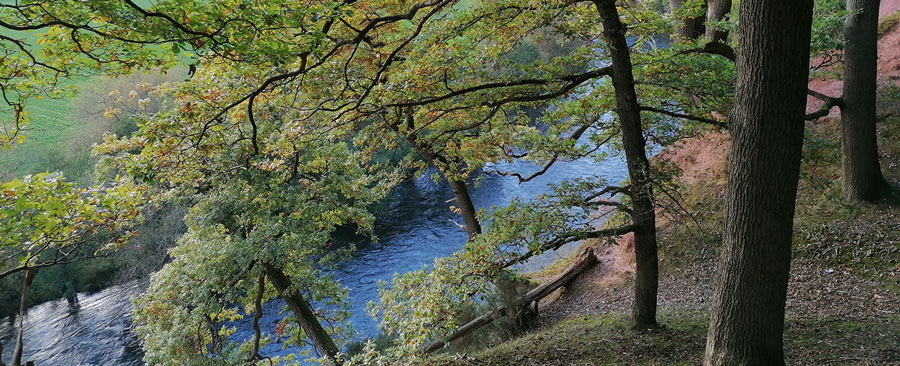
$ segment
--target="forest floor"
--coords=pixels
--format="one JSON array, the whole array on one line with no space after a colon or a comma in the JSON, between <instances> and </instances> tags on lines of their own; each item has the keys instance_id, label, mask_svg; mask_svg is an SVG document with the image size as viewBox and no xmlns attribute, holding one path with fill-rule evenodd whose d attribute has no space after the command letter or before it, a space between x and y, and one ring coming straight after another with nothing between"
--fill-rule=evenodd
<instances>
[{"instance_id":1,"label":"forest floor","mask_svg":"<svg viewBox=\"0 0 900 366\"><path fill-rule=\"evenodd\" d=\"M894 191L894 196L872 205L843 202L840 192L840 137L838 113L808 123L795 222L792 265L786 308L785 351L788 365L900 365L900 167L900 94L896 85L900 71L900 27L892 27L881 34L879 68L884 84L879 94L879 144L882 168ZM525 335L493 347L465 354L445 355L429 360L429 365L697 365L702 359L719 246L726 163L730 141L726 133L714 133L684 140L653 158L656 164L673 164L681 169L680 184L675 197L688 214L660 210L658 224L660 253L659 330L640 332L630 330L628 318L632 301L633 249L628 235L612 245L600 241L584 243L582 247L593 246L601 264L581 275L578 280L542 301L538 325ZM840 96L840 81L817 80L809 86L833 96ZM576 254L533 276L538 281L548 279L571 263ZM882 15L897 13L900 1L888 1L894 12L882 11ZM820 106L811 99L809 109L814 111Z\"/></svg>"}]
</instances>

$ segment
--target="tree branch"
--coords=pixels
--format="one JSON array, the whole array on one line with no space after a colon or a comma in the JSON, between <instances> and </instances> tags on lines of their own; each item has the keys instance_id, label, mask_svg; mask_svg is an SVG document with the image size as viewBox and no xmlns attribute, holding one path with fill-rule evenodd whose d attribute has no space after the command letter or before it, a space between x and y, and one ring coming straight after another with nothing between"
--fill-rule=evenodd
<instances>
[{"instance_id":1,"label":"tree branch","mask_svg":"<svg viewBox=\"0 0 900 366\"><path fill-rule=\"evenodd\" d=\"M825 103L816 111L805 115L805 120L813 120L822 117L827 116L830 112L831 108L835 107L844 108L844 102L842 98L838 97L831 97L824 94L808 88L807 93L808 95L823 101Z\"/></svg>"},{"instance_id":2,"label":"tree branch","mask_svg":"<svg viewBox=\"0 0 900 366\"><path fill-rule=\"evenodd\" d=\"M531 257L549 250L554 250L559 248L566 244L581 240L587 239L620 236L635 231L637 227L632 224L608 229L590 231L574 231L565 233L560 235L554 239L547 242L542 245L537 249L529 251L500 264L499 268L505 268L519 263Z\"/></svg>"},{"instance_id":3,"label":"tree branch","mask_svg":"<svg viewBox=\"0 0 900 366\"><path fill-rule=\"evenodd\" d=\"M424 98L416 101L396 103L385 105L388 107L406 107L419 106L438 102L462 95L474 92L492 89L508 88L519 86L539 86L562 81L567 83L557 91L551 93L529 96L511 97L487 104L493 106L511 102L522 102L533 101L550 98L564 94L584 82L591 79L610 74L612 69L608 66L603 68L592 70L581 74L569 75L553 79L526 79L514 81L489 83L479 85L457 90L443 95Z\"/></svg>"},{"instance_id":4,"label":"tree branch","mask_svg":"<svg viewBox=\"0 0 900 366\"><path fill-rule=\"evenodd\" d=\"M728 129L727 123L722 122L707 118L683 114L662 109L646 106L642 106L639 108L643 111L647 111L667 115L672 117L685 119L703 123L707 124L723 129Z\"/></svg>"},{"instance_id":5,"label":"tree branch","mask_svg":"<svg viewBox=\"0 0 900 366\"><path fill-rule=\"evenodd\" d=\"M700 53L718 55L723 57L733 62L737 61L736 60L736 53L734 49L726 44L719 42L716 41L707 43L703 48L698 48L690 49L678 52L676 55L680 55L696 53Z\"/></svg>"},{"instance_id":6,"label":"tree branch","mask_svg":"<svg viewBox=\"0 0 900 366\"><path fill-rule=\"evenodd\" d=\"M0 279L5 277L30 268L35 269L46 267L71 263L81 260L85 259L98 258L102 258L107 256L105 255L93 255L89 256L78 257L68 260L63 260L67 257L64 257L50 261L21 266L7 270L1 273L0 274Z\"/></svg>"},{"instance_id":7,"label":"tree branch","mask_svg":"<svg viewBox=\"0 0 900 366\"><path fill-rule=\"evenodd\" d=\"M520 184L533 180L533 179L546 173L559 158L559 153L554 153L552 157L546 162L540 170L526 177L522 176L520 173L508 171L501 171L493 169L483 172L486 174L495 174L503 176L513 176L517 178ZM591 125L585 125L580 127L575 131L572 134L568 139L577 141Z\"/></svg>"}]
</instances>

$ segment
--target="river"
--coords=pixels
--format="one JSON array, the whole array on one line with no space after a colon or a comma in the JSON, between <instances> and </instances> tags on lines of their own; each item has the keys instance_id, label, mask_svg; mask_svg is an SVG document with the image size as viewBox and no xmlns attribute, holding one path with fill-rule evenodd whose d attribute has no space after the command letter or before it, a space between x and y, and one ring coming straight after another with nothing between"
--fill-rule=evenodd
<instances>
[{"instance_id":1,"label":"river","mask_svg":"<svg viewBox=\"0 0 900 366\"><path fill-rule=\"evenodd\" d=\"M427 174L413 181L402 184L393 191L387 212L378 219L375 232L380 241L356 243L357 249L350 260L334 273L336 279L350 289L351 307L351 323L360 338L378 335L377 322L366 313L367 302L377 299L378 280L390 281L394 274L419 269L431 263L434 258L448 255L462 247L467 235L454 221L461 221L449 208L453 193L447 184L435 184ZM70 305L65 299L30 307L26 315L24 360L34 360L37 366L142 365L140 343L131 330L130 298L144 289L140 284L131 283L111 287L93 294L79 294L79 303ZM626 178L626 168L622 156L612 156L601 162L588 159L557 163L545 174L527 183L521 184L513 177L485 176L479 186L472 191L473 202L480 208L505 205L514 198L531 199L548 191L548 185L567 179L597 175L615 184ZM0 341L5 346L4 361L9 362L15 338L14 317L0 319ZM537 269L574 250L573 244L551 253L546 253L523 266L525 271ZM283 304L274 301L265 305L265 316L260 323L265 331L271 333ZM499 168L524 172L534 172L539 168L527 162L502 163ZM242 339L251 337L252 330L248 319L237 323L238 333L233 336ZM269 356L291 352L271 343L262 353Z\"/></svg>"}]
</instances>

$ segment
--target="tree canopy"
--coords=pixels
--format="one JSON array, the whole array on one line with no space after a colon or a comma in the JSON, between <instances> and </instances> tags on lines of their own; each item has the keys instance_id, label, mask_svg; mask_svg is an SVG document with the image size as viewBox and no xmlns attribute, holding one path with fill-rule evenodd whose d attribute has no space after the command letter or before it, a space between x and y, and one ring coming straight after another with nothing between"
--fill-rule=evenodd
<instances>
[{"instance_id":1,"label":"tree canopy","mask_svg":"<svg viewBox=\"0 0 900 366\"><path fill-rule=\"evenodd\" d=\"M79 189L58 174L39 174L3 183L0 187L0 259L0 278L31 268L36 269L92 257L122 245L133 233L129 231L138 217L144 202L146 188L120 179L114 186ZM87 243L104 240L108 243L100 247L82 248Z\"/></svg>"},{"instance_id":2,"label":"tree canopy","mask_svg":"<svg viewBox=\"0 0 900 366\"><path fill-rule=\"evenodd\" d=\"M80 191L52 173L4 183L0 224L5 260L19 261L0 275L69 261L76 245L106 229L115 232L113 243L123 243L145 200L188 202L187 231L170 253L171 261L154 276L148 291L136 300L135 320L148 363L161 365L298 364L309 357L329 362L366 363L416 359L425 345L459 326L460 309L482 302L506 278L519 276L514 266L537 254L580 240L635 234L639 259L634 317L637 326L656 327L657 256L655 215L672 200L673 172L650 163L647 155L681 138L712 129L727 129L738 83L731 2L671 1L672 12L660 11L659 2L575 1L379 0L223 1L161 0L31 0L0 4L0 42L1 146L8 147L28 137L29 99L71 96L75 89L66 80L97 75L117 76L139 71L166 72L181 64L190 70L187 80L163 84L152 91L160 108L130 110L138 130L126 136L107 135L94 151L103 158L97 169L113 183ZM370 209L402 181L431 169L454 190L453 210L461 215L469 240L457 253L382 285L380 302L369 305L383 332L396 337L392 350L380 354L371 349L351 360L337 351L352 334L346 322L347 289L326 274L353 249L336 244L332 237L340 229L371 237L375 219ZM534 201L515 200L506 206L477 211L467 191L485 174L508 176L524 185L562 161L605 158L614 153L627 157L630 179L614 183L599 175L562 182ZM841 37L835 24L846 15L824 0L811 52L827 64ZM258 325L265 302L278 298L286 303L277 337L264 336ZM260 349L277 341L302 351L286 357L266 357ZM253 317L254 338L235 339L234 321ZM507 171L502 163L520 160L533 162L537 171Z\"/></svg>"}]
</instances>

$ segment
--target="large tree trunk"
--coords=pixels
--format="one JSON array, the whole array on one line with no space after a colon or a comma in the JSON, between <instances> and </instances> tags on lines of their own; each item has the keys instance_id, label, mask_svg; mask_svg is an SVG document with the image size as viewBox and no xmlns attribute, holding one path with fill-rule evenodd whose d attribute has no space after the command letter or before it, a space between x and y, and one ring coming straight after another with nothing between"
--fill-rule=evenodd
<instances>
[{"instance_id":1,"label":"large tree trunk","mask_svg":"<svg viewBox=\"0 0 900 366\"><path fill-rule=\"evenodd\" d=\"M33 268L27 268L24 272L24 276L23 285L21 293L19 315L19 319L17 338L17 342L14 350L12 364L14 366L21 366L22 364L24 337L24 325L25 315L27 308L27 295L29 287L30 287L36 272Z\"/></svg>"},{"instance_id":2,"label":"large tree trunk","mask_svg":"<svg viewBox=\"0 0 900 366\"><path fill-rule=\"evenodd\" d=\"M309 303L296 291L289 291L291 285L290 280L281 270L266 264L265 270L266 275L288 307L294 315L298 323L307 335L318 352L326 357L333 363L337 363L337 358L338 348L332 339L322 326Z\"/></svg>"},{"instance_id":3,"label":"large tree trunk","mask_svg":"<svg viewBox=\"0 0 900 366\"><path fill-rule=\"evenodd\" d=\"M482 229L476 215L477 212L471 199L465 180L451 180L447 179L453 191L459 212L460 216L463 218L465 230L466 230L469 240L473 239L476 235L481 234Z\"/></svg>"},{"instance_id":4,"label":"large tree trunk","mask_svg":"<svg viewBox=\"0 0 900 366\"><path fill-rule=\"evenodd\" d=\"M791 255L792 228L803 137L813 0L782 1L778 0L741 1L736 93L730 128L733 142L728 171L728 187L726 192L723 245L707 340L704 365L784 365L783 340L784 310Z\"/></svg>"},{"instance_id":5,"label":"large tree trunk","mask_svg":"<svg viewBox=\"0 0 900 366\"><path fill-rule=\"evenodd\" d=\"M679 36L684 39L695 39L704 34L705 28L705 20L703 16L693 17L695 18L688 17L679 19L681 24L677 30ZM683 4L684 0L669 0L670 7L673 12Z\"/></svg>"},{"instance_id":6,"label":"large tree trunk","mask_svg":"<svg viewBox=\"0 0 900 366\"><path fill-rule=\"evenodd\" d=\"M877 29L880 0L847 0L847 9L850 13L846 20L844 33L845 39L844 55L845 65L843 92L844 106L842 110L842 147L843 155L842 164L843 182L842 186L844 195L849 200L875 201L886 191L886 184L882 175L877 149L876 130Z\"/></svg>"},{"instance_id":7,"label":"large tree trunk","mask_svg":"<svg viewBox=\"0 0 900 366\"><path fill-rule=\"evenodd\" d=\"M730 14L732 6L732 0L707 0L706 22L708 23L727 19ZM705 37L708 42L720 42L724 43L727 41L728 31L722 30L718 30L713 27L707 26L705 30Z\"/></svg>"},{"instance_id":8,"label":"large tree trunk","mask_svg":"<svg viewBox=\"0 0 900 366\"><path fill-rule=\"evenodd\" d=\"M612 81L615 89L616 107L631 184L632 212L634 227L634 244L636 261L635 296L632 312L635 328L651 328L656 326L656 315L658 280L658 266L655 217L649 163L647 158L639 105L635 90L630 51L625 35L625 26L620 20L614 0L594 0L599 12L604 26L603 35L608 45L612 67Z\"/></svg>"}]
</instances>

